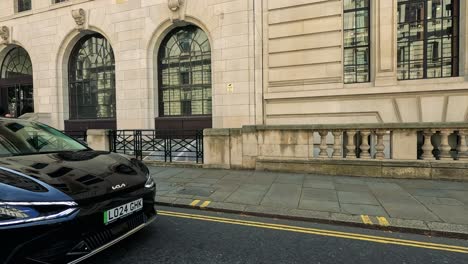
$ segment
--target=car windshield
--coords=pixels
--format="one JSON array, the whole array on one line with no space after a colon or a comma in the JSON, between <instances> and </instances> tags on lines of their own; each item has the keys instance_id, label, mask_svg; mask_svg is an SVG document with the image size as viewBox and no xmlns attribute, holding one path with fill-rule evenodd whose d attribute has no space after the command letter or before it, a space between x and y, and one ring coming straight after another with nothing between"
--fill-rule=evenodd
<instances>
[{"instance_id":1,"label":"car windshield","mask_svg":"<svg viewBox=\"0 0 468 264\"><path fill-rule=\"evenodd\" d=\"M39 123L9 119L0 119L0 157L16 156L23 155L31 155L35 154L85 150L89 149L73 139L54 129L45 125Z\"/></svg>"}]
</instances>

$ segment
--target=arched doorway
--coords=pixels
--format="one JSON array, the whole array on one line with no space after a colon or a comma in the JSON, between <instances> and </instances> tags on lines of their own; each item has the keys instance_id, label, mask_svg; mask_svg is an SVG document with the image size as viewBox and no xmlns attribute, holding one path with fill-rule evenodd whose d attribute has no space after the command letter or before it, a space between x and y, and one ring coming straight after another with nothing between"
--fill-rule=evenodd
<instances>
[{"instance_id":1,"label":"arched doorway","mask_svg":"<svg viewBox=\"0 0 468 264\"><path fill-rule=\"evenodd\" d=\"M84 131L88 129L116 129L115 63L114 53L110 44L104 36L96 33L84 36L78 42L73 49L70 56L68 67L68 80L70 116L65 122L65 129L69 131Z\"/></svg>"},{"instance_id":2,"label":"arched doorway","mask_svg":"<svg viewBox=\"0 0 468 264\"><path fill-rule=\"evenodd\" d=\"M18 117L27 113L34 112L33 88L32 67L31 59L25 49L16 45L6 53L6 55L0 65L0 107L7 113L14 117Z\"/></svg>"},{"instance_id":3,"label":"arched doorway","mask_svg":"<svg viewBox=\"0 0 468 264\"><path fill-rule=\"evenodd\" d=\"M165 129L203 129L212 127L212 88L211 65L211 48L209 40L205 32L197 26L191 25L182 27L178 27L169 32L162 42L158 54L158 75L159 115L155 124L156 128Z\"/></svg>"}]
</instances>

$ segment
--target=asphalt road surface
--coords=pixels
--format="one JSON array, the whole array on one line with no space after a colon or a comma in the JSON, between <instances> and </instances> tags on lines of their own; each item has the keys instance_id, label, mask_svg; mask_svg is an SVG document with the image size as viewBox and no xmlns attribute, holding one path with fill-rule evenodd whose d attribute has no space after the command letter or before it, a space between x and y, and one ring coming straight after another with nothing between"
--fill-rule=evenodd
<instances>
[{"instance_id":1,"label":"asphalt road surface","mask_svg":"<svg viewBox=\"0 0 468 264\"><path fill-rule=\"evenodd\" d=\"M468 241L408 234L394 233L356 228L244 216L192 210L160 207L160 218L150 226L116 245L86 261L85 263L105 264L168 263L323 263L394 263L403 264L415 263L422 264L433 263L468 264Z\"/></svg>"}]
</instances>

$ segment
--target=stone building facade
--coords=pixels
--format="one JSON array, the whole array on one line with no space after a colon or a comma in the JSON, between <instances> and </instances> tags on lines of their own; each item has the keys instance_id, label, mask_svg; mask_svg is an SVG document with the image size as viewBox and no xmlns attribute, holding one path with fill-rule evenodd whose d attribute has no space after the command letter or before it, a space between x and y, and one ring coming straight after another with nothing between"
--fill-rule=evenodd
<instances>
[{"instance_id":1,"label":"stone building facade","mask_svg":"<svg viewBox=\"0 0 468 264\"><path fill-rule=\"evenodd\" d=\"M354 123L468 122L468 6L465 1L443 0L197 0L1 0L0 5L0 64L2 68L0 79L0 105L17 115L32 110L43 120L61 129L111 128L128 129L169 128L238 128L247 125L343 124Z\"/></svg>"}]
</instances>

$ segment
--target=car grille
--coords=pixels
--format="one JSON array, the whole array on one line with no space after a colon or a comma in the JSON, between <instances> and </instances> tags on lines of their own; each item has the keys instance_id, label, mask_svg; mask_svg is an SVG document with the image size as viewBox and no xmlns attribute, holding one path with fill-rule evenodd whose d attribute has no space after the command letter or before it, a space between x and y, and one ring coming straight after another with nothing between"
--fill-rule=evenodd
<instances>
[{"instance_id":1,"label":"car grille","mask_svg":"<svg viewBox=\"0 0 468 264\"><path fill-rule=\"evenodd\" d=\"M107 227L103 230L86 235L84 239L90 250L91 251L96 249L108 243L122 235L136 228L142 224L146 223L147 219L146 215L142 212L132 215L126 218L122 219L122 221L111 227Z\"/></svg>"},{"instance_id":2,"label":"car grille","mask_svg":"<svg viewBox=\"0 0 468 264\"><path fill-rule=\"evenodd\" d=\"M82 234L81 239L77 239L72 241L62 238L54 243L50 243L47 247L47 249L43 249L27 257L27 260L31 261L35 261L39 263L60 263L64 261L55 259L58 257L61 259L63 256L67 256L72 259L85 255L105 245L130 231L147 222L148 218L145 213L141 211L103 228L90 232ZM69 262L68 258L65 262Z\"/></svg>"}]
</instances>

